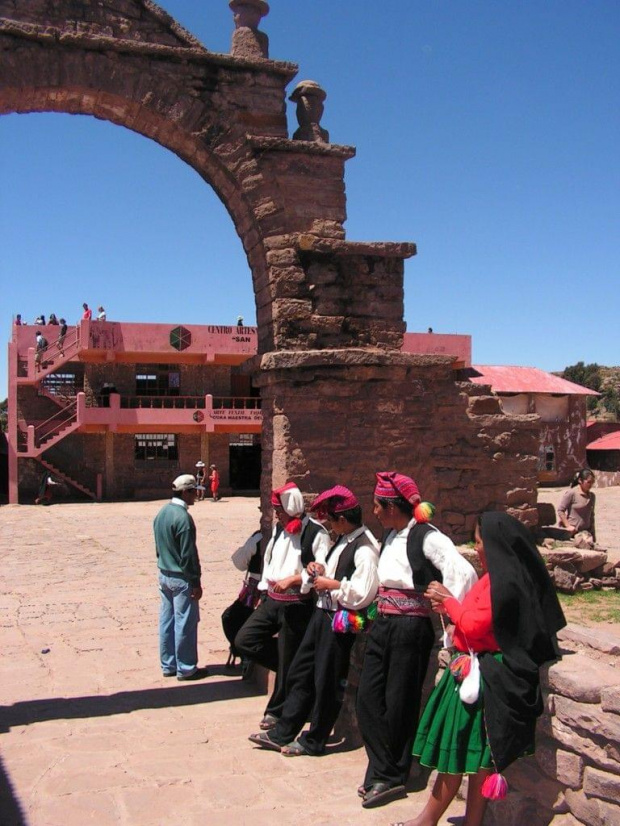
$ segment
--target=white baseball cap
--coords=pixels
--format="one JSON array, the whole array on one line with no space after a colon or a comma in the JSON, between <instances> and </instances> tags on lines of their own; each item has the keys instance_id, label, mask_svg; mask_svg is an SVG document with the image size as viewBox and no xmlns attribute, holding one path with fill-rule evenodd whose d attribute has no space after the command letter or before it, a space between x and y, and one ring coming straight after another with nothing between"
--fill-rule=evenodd
<instances>
[{"instance_id":1,"label":"white baseball cap","mask_svg":"<svg viewBox=\"0 0 620 826\"><path fill-rule=\"evenodd\" d=\"M172 484L172 489L177 492L195 489L197 484L196 479L193 475L189 474L182 474L175 479Z\"/></svg>"}]
</instances>

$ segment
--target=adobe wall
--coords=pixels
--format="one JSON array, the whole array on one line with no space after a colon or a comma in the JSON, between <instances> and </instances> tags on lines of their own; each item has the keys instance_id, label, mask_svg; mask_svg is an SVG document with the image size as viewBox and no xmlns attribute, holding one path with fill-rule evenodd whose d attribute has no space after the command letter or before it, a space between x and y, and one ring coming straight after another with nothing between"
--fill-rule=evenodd
<instances>
[{"instance_id":1,"label":"adobe wall","mask_svg":"<svg viewBox=\"0 0 620 826\"><path fill-rule=\"evenodd\" d=\"M586 430L586 397L568 396L568 419L560 422L540 422L540 448L552 443L555 447L556 471L554 484L569 484L576 471L586 466L586 443L588 438Z\"/></svg>"},{"instance_id":2,"label":"adobe wall","mask_svg":"<svg viewBox=\"0 0 620 826\"><path fill-rule=\"evenodd\" d=\"M564 659L550 667L542 674L547 710L539 722L535 756L518 761L505 771L510 790L507 799L489 806L484 822L485 826L548 826L618 826L620 822L620 637L601 630L570 625L559 634Z\"/></svg>"}]
</instances>

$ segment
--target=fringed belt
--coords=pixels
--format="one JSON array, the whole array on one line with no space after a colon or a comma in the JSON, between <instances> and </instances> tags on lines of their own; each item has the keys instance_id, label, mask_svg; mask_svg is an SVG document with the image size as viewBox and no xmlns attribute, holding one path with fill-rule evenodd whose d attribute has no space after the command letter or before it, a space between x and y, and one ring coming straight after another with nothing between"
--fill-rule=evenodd
<instances>
[{"instance_id":1,"label":"fringed belt","mask_svg":"<svg viewBox=\"0 0 620 826\"><path fill-rule=\"evenodd\" d=\"M312 599L312 593L302 594L299 586L292 587L282 592L275 592L270 584L268 591L268 596L276 601L285 602L300 602Z\"/></svg>"},{"instance_id":2,"label":"fringed belt","mask_svg":"<svg viewBox=\"0 0 620 826\"><path fill-rule=\"evenodd\" d=\"M430 616L430 602L419 593L413 589L388 588L381 586L377 596L377 605L379 616L411 616L426 617Z\"/></svg>"}]
</instances>

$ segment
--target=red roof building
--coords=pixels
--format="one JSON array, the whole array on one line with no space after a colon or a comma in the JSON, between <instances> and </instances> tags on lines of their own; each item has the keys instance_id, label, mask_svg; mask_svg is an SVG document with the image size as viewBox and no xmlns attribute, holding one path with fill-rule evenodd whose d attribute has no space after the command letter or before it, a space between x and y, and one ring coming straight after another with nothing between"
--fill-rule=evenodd
<instances>
[{"instance_id":1,"label":"red roof building","mask_svg":"<svg viewBox=\"0 0 620 826\"><path fill-rule=\"evenodd\" d=\"M468 380L476 384L490 386L493 393L500 397L502 406L505 412L517 415L537 414L540 418L540 435L538 465L538 482L549 484L568 484L575 472L586 465L587 421L586 403L588 395L599 395L594 391L537 368L516 366L474 365L467 373Z\"/></svg>"}]
</instances>

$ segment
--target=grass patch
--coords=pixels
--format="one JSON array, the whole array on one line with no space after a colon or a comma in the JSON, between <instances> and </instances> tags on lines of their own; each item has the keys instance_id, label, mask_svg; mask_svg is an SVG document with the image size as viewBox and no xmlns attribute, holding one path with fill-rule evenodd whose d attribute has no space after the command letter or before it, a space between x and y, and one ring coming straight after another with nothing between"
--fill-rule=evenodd
<instances>
[{"instance_id":1,"label":"grass patch","mask_svg":"<svg viewBox=\"0 0 620 826\"><path fill-rule=\"evenodd\" d=\"M606 622L620 622L620 591L586 591L573 594L557 594L567 618L577 621Z\"/></svg>"}]
</instances>

